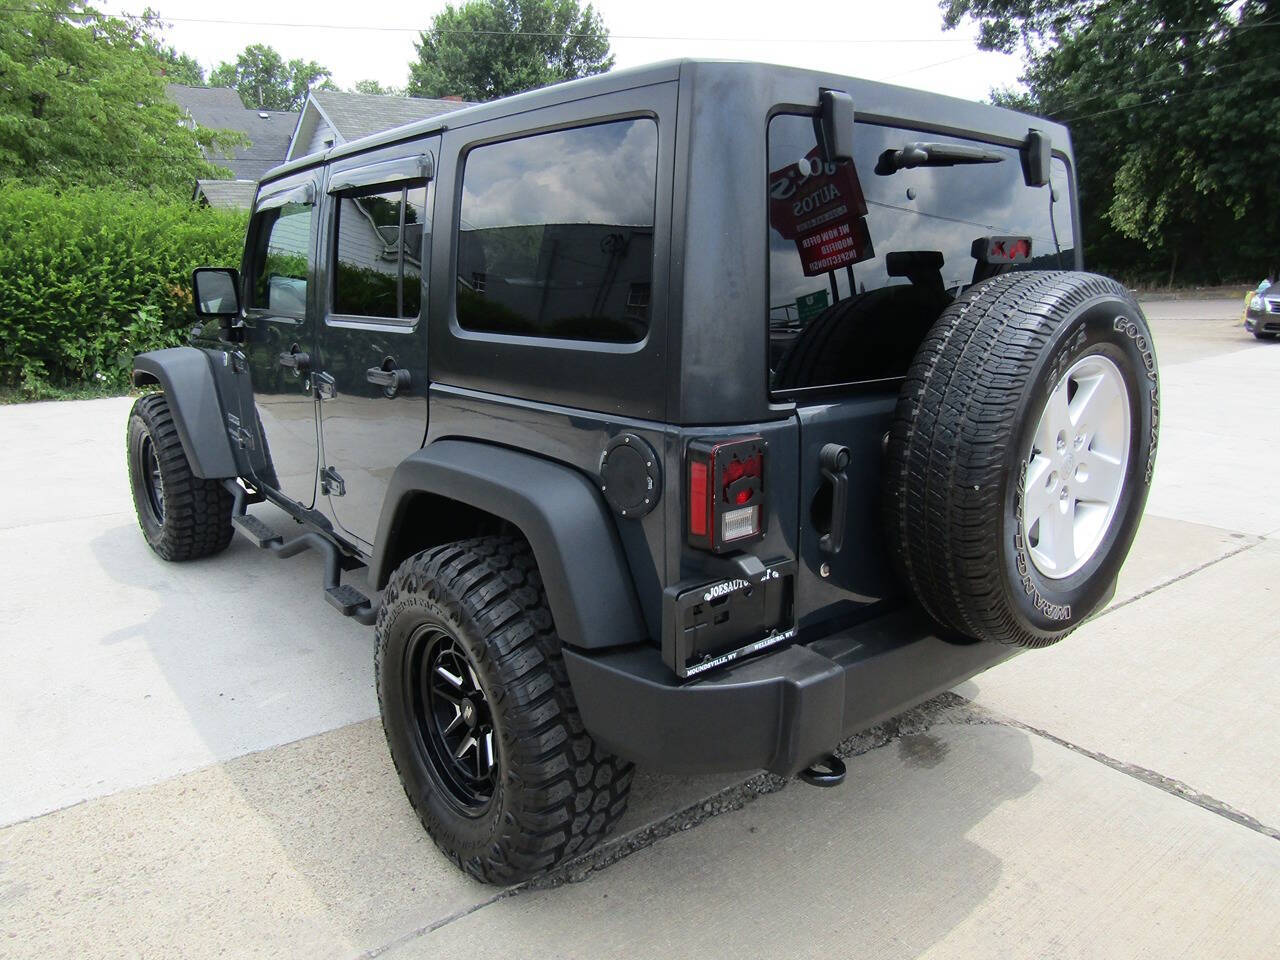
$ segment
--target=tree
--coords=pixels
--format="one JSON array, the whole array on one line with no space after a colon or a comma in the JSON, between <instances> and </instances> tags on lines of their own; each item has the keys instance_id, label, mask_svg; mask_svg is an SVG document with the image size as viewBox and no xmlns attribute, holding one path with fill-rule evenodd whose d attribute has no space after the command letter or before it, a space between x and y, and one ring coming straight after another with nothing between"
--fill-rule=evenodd
<instances>
[{"instance_id":1,"label":"tree","mask_svg":"<svg viewBox=\"0 0 1280 960\"><path fill-rule=\"evenodd\" d=\"M980 24L980 47L1024 54L1026 93L998 91L996 102L1052 117L1072 128L1090 266L1142 279L1217 281L1260 276L1275 269L1280 253L1280 179L1280 138L1269 136L1280 100L1280 71L1273 51L1280 32L1280 13L1266 0L943 0L944 24L952 28L967 16Z\"/></svg>"},{"instance_id":2,"label":"tree","mask_svg":"<svg viewBox=\"0 0 1280 960\"><path fill-rule=\"evenodd\" d=\"M189 193L193 179L215 174L201 150L238 141L238 137L185 126L180 108L167 98L147 22L104 16L78 0L28 0L0 17L0 178L61 185L110 183Z\"/></svg>"},{"instance_id":3,"label":"tree","mask_svg":"<svg viewBox=\"0 0 1280 960\"><path fill-rule=\"evenodd\" d=\"M159 46L152 52L160 64L160 72L166 82L194 86L204 86L206 81L204 68L190 55L180 53L170 46Z\"/></svg>"},{"instance_id":4,"label":"tree","mask_svg":"<svg viewBox=\"0 0 1280 960\"><path fill-rule=\"evenodd\" d=\"M590 4L581 8L576 0L469 0L456 7L449 3L415 44L419 58L410 64L409 95L430 97L459 96L469 100L487 100L566 80L605 72L614 65L606 27Z\"/></svg>"},{"instance_id":5,"label":"tree","mask_svg":"<svg viewBox=\"0 0 1280 960\"><path fill-rule=\"evenodd\" d=\"M386 96L406 96L405 91L401 88L383 86L379 81L372 79L365 79L356 82L351 92L369 95Z\"/></svg>"},{"instance_id":6,"label":"tree","mask_svg":"<svg viewBox=\"0 0 1280 960\"><path fill-rule=\"evenodd\" d=\"M294 59L286 62L272 47L261 44L252 44L245 48L237 57L235 62L221 62L210 74L209 83L214 86L232 87L236 90L245 106L250 109L287 111L300 109L310 89L336 89L331 81L331 71L317 62Z\"/></svg>"},{"instance_id":7,"label":"tree","mask_svg":"<svg viewBox=\"0 0 1280 960\"><path fill-rule=\"evenodd\" d=\"M134 27L143 46L157 60L159 71L167 83L173 83L202 87L205 83L205 70L194 57L179 52L171 45L165 43L163 35L168 26L155 11L147 7L139 17L123 16Z\"/></svg>"}]
</instances>

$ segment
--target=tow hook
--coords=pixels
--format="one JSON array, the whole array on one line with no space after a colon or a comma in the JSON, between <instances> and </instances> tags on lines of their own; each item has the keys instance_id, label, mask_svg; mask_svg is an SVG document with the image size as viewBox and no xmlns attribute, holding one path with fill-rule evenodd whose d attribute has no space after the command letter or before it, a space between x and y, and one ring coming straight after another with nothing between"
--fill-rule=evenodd
<instances>
[{"instance_id":1,"label":"tow hook","mask_svg":"<svg viewBox=\"0 0 1280 960\"><path fill-rule=\"evenodd\" d=\"M821 787L836 787L844 781L847 771L844 762L833 754L829 754L811 765L799 774L799 778L810 785Z\"/></svg>"}]
</instances>

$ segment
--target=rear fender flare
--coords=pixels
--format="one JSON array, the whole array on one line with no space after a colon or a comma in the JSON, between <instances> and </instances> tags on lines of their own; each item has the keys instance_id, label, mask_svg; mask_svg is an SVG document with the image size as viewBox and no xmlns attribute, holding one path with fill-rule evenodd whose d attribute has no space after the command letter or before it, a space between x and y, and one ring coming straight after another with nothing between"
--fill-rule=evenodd
<instances>
[{"instance_id":1,"label":"rear fender flare","mask_svg":"<svg viewBox=\"0 0 1280 960\"><path fill-rule=\"evenodd\" d=\"M134 386L159 385L166 396L180 441L194 474L203 479L235 478L239 473L227 430L225 416L216 387L209 356L203 351L193 347L176 347L136 355L131 378Z\"/></svg>"},{"instance_id":2,"label":"rear fender flare","mask_svg":"<svg viewBox=\"0 0 1280 960\"><path fill-rule=\"evenodd\" d=\"M614 523L594 484L576 469L503 447L463 440L438 440L403 460L392 476L380 518L369 579L379 589L386 585L394 558L402 552L395 540L399 523L416 493L424 492L467 505L507 521L518 528L533 549L557 631L564 643L574 647L592 649L649 641L629 569Z\"/></svg>"}]
</instances>

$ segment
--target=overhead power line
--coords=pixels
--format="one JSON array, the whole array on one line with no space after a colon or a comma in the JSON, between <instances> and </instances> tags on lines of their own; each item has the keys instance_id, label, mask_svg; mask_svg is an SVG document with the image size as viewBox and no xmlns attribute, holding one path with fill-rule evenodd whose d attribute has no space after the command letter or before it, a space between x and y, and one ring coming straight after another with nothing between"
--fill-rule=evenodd
<instances>
[{"instance_id":1,"label":"overhead power line","mask_svg":"<svg viewBox=\"0 0 1280 960\"><path fill-rule=\"evenodd\" d=\"M912 44L973 44L975 40L965 37L753 37L646 34L624 34L607 31L609 40L630 40L659 42L778 43L840 45ZM295 21L250 20L226 18L168 16L153 9L149 12L155 21L169 23L285 28L296 30L330 30L421 34L426 28L420 26L381 25L362 23L314 23ZM1115 32L1119 34L1134 33L1153 35L1164 33L1214 33L1233 30L1280 26L1275 22L1269 23L1217 25L1209 28L1172 25L1153 29L1139 27ZM438 32L453 35L563 37L573 39L594 38L594 34L568 34L554 31L439 29ZM140 17L123 11L118 14L64 14L71 19L94 19L99 16ZM33 7L9 6L0 8L0 12L14 13L39 12Z\"/></svg>"},{"instance_id":2,"label":"overhead power line","mask_svg":"<svg viewBox=\"0 0 1280 960\"><path fill-rule=\"evenodd\" d=\"M1232 82L1197 88L1190 90L1178 91L1136 103L1094 112L1071 118L1062 119L1063 123L1077 123L1084 120L1119 112L1126 111L1149 105L1166 103L1171 100L1200 93L1206 93L1259 82L1259 80L1268 81L1280 79L1280 70L1261 78L1255 77L1239 78Z\"/></svg>"},{"instance_id":3,"label":"overhead power line","mask_svg":"<svg viewBox=\"0 0 1280 960\"><path fill-rule=\"evenodd\" d=\"M1118 88L1108 88L1100 92L1076 99L1055 109L1053 114L1061 115L1083 104L1101 97L1113 97L1118 95L1164 84L1170 85L1202 79L1210 79L1213 75L1206 74L1186 75L1188 74L1169 76L1153 80L1147 80ZM1263 61L1275 61L1277 56L1273 53L1253 58L1211 65L1215 72L1234 68ZM1185 63L1194 58L1189 57L1175 63Z\"/></svg>"}]
</instances>

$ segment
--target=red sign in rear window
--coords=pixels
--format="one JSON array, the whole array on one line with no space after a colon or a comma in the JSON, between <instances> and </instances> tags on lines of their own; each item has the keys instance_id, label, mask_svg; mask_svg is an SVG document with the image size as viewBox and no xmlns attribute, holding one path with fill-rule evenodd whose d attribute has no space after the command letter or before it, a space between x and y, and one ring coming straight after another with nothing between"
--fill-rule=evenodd
<instances>
[{"instance_id":1,"label":"red sign in rear window","mask_svg":"<svg viewBox=\"0 0 1280 960\"><path fill-rule=\"evenodd\" d=\"M803 159L771 173L769 182L771 226L782 236L796 242L806 276L813 276L872 258L874 253L866 223L867 205L853 164L828 162L822 159L818 148L814 147Z\"/></svg>"}]
</instances>

